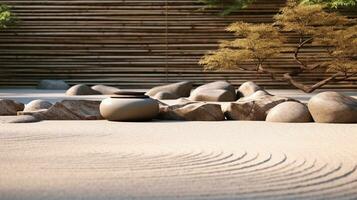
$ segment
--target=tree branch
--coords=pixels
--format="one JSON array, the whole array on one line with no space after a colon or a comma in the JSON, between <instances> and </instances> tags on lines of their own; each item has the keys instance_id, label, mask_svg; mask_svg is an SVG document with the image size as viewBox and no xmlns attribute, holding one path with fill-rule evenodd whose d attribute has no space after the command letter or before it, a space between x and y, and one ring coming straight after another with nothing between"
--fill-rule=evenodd
<instances>
[{"instance_id":1,"label":"tree branch","mask_svg":"<svg viewBox=\"0 0 357 200\"><path fill-rule=\"evenodd\" d=\"M302 90L307 93L310 93L323 86L324 85L328 84L329 82L336 81L342 81L354 76L357 75L357 72L351 74L347 76L342 72L337 72L329 77L311 86L306 85L297 81L288 73L284 74L284 79L290 83L292 85L297 88ZM338 78L339 76L343 76L343 78Z\"/></svg>"},{"instance_id":2,"label":"tree branch","mask_svg":"<svg viewBox=\"0 0 357 200\"><path fill-rule=\"evenodd\" d=\"M301 48L309 42L310 42L314 39L313 38L309 38L301 42L300 43L295 51L294 56L294 58L298 64L300 64L301 69L306 69L310 68L301 60L300 61L299 55Z\"/></svg>"}]
</instances>

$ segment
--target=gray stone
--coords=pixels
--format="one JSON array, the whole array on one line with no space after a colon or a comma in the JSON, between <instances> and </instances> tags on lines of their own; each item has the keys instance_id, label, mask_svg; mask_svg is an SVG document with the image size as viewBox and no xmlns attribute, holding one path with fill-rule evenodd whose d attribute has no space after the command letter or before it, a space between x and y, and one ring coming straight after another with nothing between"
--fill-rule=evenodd
<instances>
[{"instance_id":1,"label":"gray stone","mask_svg":"<svg viewBox=\"0 0 357 200\"><path fill-rule=\"evenodd\" d=\"M34 100L29 103L25 105L24 111L27 112L35 111L39 110L46 109L50 108L52 105L53 104L49 102L44 100Z\"/></svg>"},{"instance_id":2,"label":"gray stone","mask_svg":"<svg viewBox=\"0 0 357 200\"><path fill-rule=\"evenodd\" d=\"M251 81L249 81L244 83L238 88L238 92L242 95L240 96L246 97L251 95L260 90L263 90L258 85Z\"/></svg>"},{"instance_id":3,"label":"gray stone","mask_svg":"<svg viewBox=\"0 0 357 200\"><path fill-rule=\"evenodd\" d=\"M190 97L190 100L195 101L200 101L219 102L226 102L235 101L236 99L236 94L233 93L227 90L217 89L214 89L210 90L201 90L193 92L192 93Z\"/></svg>"},{"instance_id":4,"label":"gray stone","mask_svg":"<svg viewBox=\"0 0 357 200\"><path fill-rule=\"evenodd\" d=\"M18 115L31 115L40 120L98 120L103 119L100 114L99 109L100 101L73 100L65 100L60 103L58 102L51 106L50 108L36 111L24 112L18 112Z\"/></svg>"},{"instance_id":5,"label":"gray stone","mask_svg":"<svg viewBox=\"0 0 357 200\"><path fill-rule=\"evenodd\" d=\"M186 81L182 81L184 82L180 82L166 85L155 87L149 90L146 94L147 95L151 97L156 97L154 96L161 92L167 93L164 96L166 97L168 92L169 93L173 96L170 97L177 96L178 98L181 97L187 97L189 96L193 86L192 87L192 82Z\"/></svg>"},{"instance_id":6,"label":"gray stone","mask_svg":"<svg viewBox=\"0 0 357 200\"><path fill-rule=\"evenodd\" d=\"M16 115L18 111L22 111L24 108L24 104L17 102L13 100L5 99L0 99L0 115Z\"/></svg>"},{"instance_id":7,"label":"gray stone","mask_svg":"<svg viewBox=\"0 0 357 200\"><path fill-rule=\"evenodd\" d=\"M73 86L66 91L66 95L70 96L83 95L101 95L101 93L95 90L94 90L88 86L84 84L80 84Z\"/></svg>"},{"instance_id":8,"label":"gray stone","mask_svg":"<svg viewBox=\"0 0 357 200\"><path fill-rule=\"evenodd\" d=\"M100 105L100 111L103 117L108 120L113 121L146 121L154 119L159 113L159 104L156 100L149 98L108 98L104 99Z\"/></svg>"},{"instance_id":9,"label":"gray stone","mask_svg":"<svg viewBox=\"0 0 357 200\"><path fill-rule=\"evenodd\" d=\"M111 95L116 94L116 93L121 91L120 89L115 87L103 85L94 85L96 86L92 86L91 88L96 91L104 95Z\"/></svg>"},{"instance_id":10,"label":"gray stone","mask_svg":"<svg viewBox=\"0 0 357 200\"><path fill-rule=\"evenodd\" d=\"M166 120L174 120L195 121L221 121L225 119L225 118L220 105L218 104L207 103L201 102L190 102L182 104L170 106L166 106L160 107L160 110L159 119Z\"/></svg>"},{"instance_id":11,"label":"gray stone","mask_svg":"<svg viewBox=\"0 0 357 200\"><path fill-rule=\"evenodd\" d=\"M264 96L260 96L254 99L246 99L244 98L239 100L235 102L229 103L224 106L223 110L227 119L234 120L243 120L260 121L264 121L270 109L281 103L288 101L296 101L296 100L289 98L276 96L266 95Z\"/></svg>"},{"instance_id":12,"label":"gray stone","mask_svg":"<svg viewBox=\"0 0 357 200\"><path fill-rule=\"evenodd\" d=\"M323 92L314 96L309 100L308 104L308 108L314 120L319 123L357 123L357 99L335 92Z\"/></svg>"},{"instance_id":13,"label":"gray stone","mask_svg":"<svg viewBox=\"0 0 357 200\"><path fill-rule=\"evenodd\" d=\"M233 101L237 100L237 95L235 89L235 87L229 83L225 81L215 81L217 82L212 82L198 87L194 90L192 91L190 96L190 100L197 101Z\"/></svg>"},{"instance_id":14,"label":"gray stone","mask_svg":"<svg viewBox=\"0 0 357 200\"><path fill-rule=\"evenodd\" d=\"M38 85L37 88L39 89L56 90L66 90L70 87L69 86L65 81L61 80L41 80Z\"/></svg>"},{"instance_id":15,"label":"gray stone","mask_svg":"<svg viewBox=\"0 0 357 200\"><path fill-rule=\"evenodd\" d=\"M25 115L21 115L19 116L0 116L0 123L28 123L39 122L40 120L34 117L35 116Z\"/></svg>"},{"instance_id":16,"label":"gray stone","mask_svg":"<svg viewBox=\"0 0 357 200\"><path fill-rule=\"evenodd\" d=\"M307 106L301 103L297 102L284 102L280 104L279 104L271 109L268 114L266 118L266 121L271 122L275 122L294 123L298 123L311 122L313 121L308 109Z\"/></svg>"}]
</instances>

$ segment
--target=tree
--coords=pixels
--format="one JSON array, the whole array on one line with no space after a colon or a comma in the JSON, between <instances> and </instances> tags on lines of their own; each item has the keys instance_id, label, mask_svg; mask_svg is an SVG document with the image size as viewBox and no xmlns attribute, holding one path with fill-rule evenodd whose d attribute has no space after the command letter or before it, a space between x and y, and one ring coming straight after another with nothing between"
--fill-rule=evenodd
<instances>
[{"instance_id":1,"label":"tree","mask_svg":"<svg viewBox=\"0 0 357 200\"><path fill-rule=\"evenodd\" d=\"M14 19L13 15L10 11L8 7L4 5L0 5L0 29L2 29L6 28L14 22Z\"/></svg>"},{"instance_id":2,"label":"tree","mask_svg":"<svg viewBox=\"0 0 357 200\"><path fill-rule=\"evenodd\" d=\"M263 34L264 38L259 34L254 34L257 28L256 24L246 24L241 22L231 25L230 27L239 25L237 37L243 37L232 41L235 46L230 45L226 46L223 44L230 44L229 40L223 42L219 50L210 53L206 55L201 59L200 64L204 65L205 69L222 69L233 68L240 65L247 58L255 61L255 64L259 66L254 70L258 73L269 73L273 79L281 81L286 81L297 88L309 93L332 81L338 81L347 80L352 77L356 76L357 70L356 60L357 56L357 26L354 20L349 19L334 12L328 12L324 10L324 5L319 4L315 5L301 4L295 0L290 0L280 13L275 16L276 21L274 25L267 25L260 24L259 27L263 27L269 31ZM265 61L269 58L275 57L284 51L283 44L284 39L281 35L281 31L295 33L298 38L298 41L293 51L293 56L298 66L298 68L279 77L271 70L264 68L262 60ZM305 72L310 72L318 69L322 69L334 73L325 79L320 81L313 85L309 86L296 81L296 77ZM321 59L305 57L301 58L301 51L308 45L317 45L321 48L323 48L328 56L328 59ZM242 54L248 49L249 53ZM230 56L222 56L223 53ZM248 70L241 67L239 69ZM276 43L275 47L272 43ZM243 26L238 24L245 24ZM264 57L264 59L257 59ZM269 52L275 52L270 54Z\"/></svg>"},{"instance_id":3,"label":"tree","mask_svg":"<svg viewBox=\"0 0 357 200\"><path fill-rule=\"evenodd\" d=\"M271 58L276 56L286 49L283 46L284 41L285 43L286 38L280 34L278 30L271 25L267 24L252 24L241 22L237 22L229 26L226 30L235 34L238 38L232 41L223 41L220 45L221 48L204 56L199 62L206 70L219 69L235 69L250 70L244 66L245 62L252 61L255 65L255 71L269 73L265 68L266 61ZM271 73L272 76L275 75Z\"/></svg>"}]
</instances>

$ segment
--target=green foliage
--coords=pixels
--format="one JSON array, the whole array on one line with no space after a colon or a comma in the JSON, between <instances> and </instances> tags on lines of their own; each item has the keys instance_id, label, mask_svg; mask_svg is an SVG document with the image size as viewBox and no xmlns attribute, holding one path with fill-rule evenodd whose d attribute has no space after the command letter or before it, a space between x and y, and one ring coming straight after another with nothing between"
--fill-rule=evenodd
<instances>
[{"instance_id":1,"label":"green foliage","mask_svg":"<svg viewBox=\"0 0 357 200\"><path fill-rule=\"evenodd\" d=\"M221 14L222 15L227 15L235 11L245 8L249 5L255 1L256 0L198 0L201 2L207 5L206 8L219 8L223 10Z\"/></svg>"},{"instance_id":2,"label":"green foliage","mask_svg":"<svg viewBox=\"0 0 357 200\"><path fill-rule=\"evenodd\" d=\"M302 0L302 3L307 4L324 4L331 8L341 8L343 7L348 8L357 7L357 1L355 0Z\"/></svg>"},{"instance_id":3,"label":"green foliage","mask_svg":"<svg viewBox=\"0 0 357 200\"><path fill-rule=\"evenodd\" d=\"M3 5L0 5L0 29L2 29L6 28L14 22L14 17L13 15L7 6Z\"/></svg>"},{"instance_id":4,"label":"green foliage","mask_svg":"<svg viewBox=\"0 0 357 200\"><path fill-rule=\"evenodd\" d=\"M204 8L219 8L223 10L221 14L223 15L227 15L235 11L245 8L257 0L199 0L199 2L205 3L206 7ZM340 8L357 8L357 0L295 0L295 2L303 4L307 4L314 5L316 4L321 6L322 5L326 6L326 7L335 9Z\"/></svg>"}]
</instances>

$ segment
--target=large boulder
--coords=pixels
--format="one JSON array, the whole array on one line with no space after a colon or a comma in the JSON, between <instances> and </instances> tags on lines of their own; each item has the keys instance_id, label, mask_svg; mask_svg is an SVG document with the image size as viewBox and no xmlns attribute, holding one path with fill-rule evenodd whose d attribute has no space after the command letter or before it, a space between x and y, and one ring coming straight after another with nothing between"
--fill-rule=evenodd
<instances>
[{"instance_id":1,"label":"large boulder","mask_svg":"<svg viewBox=\"0 0 357 200\"><path fill-rule=\"evenodd\" d=\"M84 119L89 119L98 120L103 119L103 118L100 113L99 107L101 102L99 101L79 100L64 100L61 103L67 108L69 109L73 112L80 116Z\"/></svg>"},{"instance_id":2,"label":"large boulder","mask_svg":"<svg viewBox=\"0 0 357 200\"><path fill-rule=\"evenodd\" d=\"M160 110L159 119L166 120L174 120L195 121L221 121L225 119L225 118L220 105L219 104L215 104L200 102L189 102L184 104L169 106L164 106L160 107Z\"/></svg>"},{"instance_id":3,"label":"large boulder","mask_svg":"<svg viewBox=\"0 0 357 200\"><path fill-rule=\"evenodd\" d=\"M225 81L215 81L217 82L212 82L198 87L194 90L192 91L190 96L190 100L195 101L233 101L237 100L237 94L234 86L229 83Z\"/></svg>"},{"instance_id":4,"label":"large boulder","mask_svg":"<svg viewBox=\"0 0 357 200\"><path fill-rule=\"evenodd\" d=\"M38 84L37 88L39 89L54 90L66 90L70 87L69 86L65 81L61 80L41 80Z\"/></svg>"},{"instance_id":5,"label":"large boulder","mask_svg":"<svg viewBox=\"0 0 357 200\"><path fill-rule=\"evenodd\" d=\"M171 99L176 99L180 97L187 97L189 96L193 86L192 87L192 82L186 81L182 81L184 82L180 82L166 85L155 87L149 90L146 94L147 95L154 98Z\"/></svg>"},{"instance_id":6,"label":"large boulder","mask_svg":"<svg viewBox=\"0 0 357 200\"><path fill-rule=\"evenodd\" d=\"M44 100L34 100L29 103L25 105L24 111L27 112L35 111L39 110L46 109L50 108L52 105L53 104L49 102Z\"/></svg>"},{"instance_id":7,"label":"large boulder","mask_svg":"<svg viewBox=\"0 0 357 200\"><path fill-rule=\"evenodd\" d=\"M0 124L3 123L29 123L37 122L41 121L33 116L27 115L21 115L19 116L0 116Z\"/></svg>"},{"instance_id":8,"label":"large boulder","mask_svg":"<svg viewBox=\"0 0 357 200\"><path fill-rule=\"evenodd\" d=\"M236 99L236 95L231 92L227 90L217 89L215 89L211 90L202 90L191 93L190 100L195 101L201 101L220 102L226 102L235 101Z\"/></svg>"},{"instance_id":9,"label":"large boulder","mask_svg":"<svg viewBox=\"0 0 357 200\"><path fill-rule=\"evenodd\" d=\"M49 108L36 111L24 112L18 112L18 115L31 115L35 117L40 120L98 120L103 119L100 113L99 109L100 101L75 100L63 100L62 102L58 102Z\"/></svg>"},{"instance_id":10,"label":"large boulder","mask_svg":"<svg viewBox=\"0 0 357 200\"><path fill-rule=\"evenodd\" d=\"M165 100L176 99L180 98L179 96L173 93L165 92L159 92L155 94L152 98L160 100Z\"/></svg>"},{"instance_id":11,"label":"large boulder","mask_svg":"<svg viewBox=\"0 0 357 200\"><path fill-rule=\"evenodd\" d=\"M83 95L101 95L101 93L84 84L78 84L73 86L66 91L66 95L70 96Z\"/></svg>"},{"instance_id":12,"label":"large boulder","mask_svg":"<svg viewBox=\"0 0 357 200\"><path fill-rule=\"evenodd\" d=\"M301 103L297 102L284 102L280 104L279 104L270 110L266 118L266 121L271 122L275 122L294 123L298 123L311 122L313 121L308 109L307 106Z\"/></svg>"},{"instance_id":13,"label":"large boulder","mask_svg":"<svg viewBox=\"0 0 357 200\"><path fill-rule=\"evenodd\" d=\"M104 95L113 95L121 91L120 89L115 87L103 85L95 85L90 88Z\"/></svg>"},{"instance_id":14,"label":"large boulder","mask_svg":"<svg viewBox=\"0 0 357 200\"><path fill-rule=\"evenodd\" d=\"M245 97L243 97L239 100L243 101L244 99L244 101L248 100L252 100L262 97L269 95L267 96L273 96L273 95L264 90L259 90L250 95Z\"/></svg>"},{"instance_id":15,"label":"large boulder","mask_svg":"<svg viewBox=\"0 0 357 200\"><path fill-rule=\"evenodd\" d=\"M309 100L308 104L308 108L315 122L324 123L357 123L357 99L335 92L323 92L314 96Z\"/></svg>"},{"instance_id":16,"label":"large boulder","mask_svg":"<svg viewBox=\"0 0 357 200\"><path fill-rule=\"evenodd\" d=\"M140 98L134 97L136 96L130 97L126 97L120 96L118 97L113 97L105 99L101 102L100 107L100 111L103 117L108 120L113 121L148 121L154 119L159 113L159 101L146 97Z\"/></svg>"},{"instance_id":17,"label":"large boulder","mask_svg":"<svg viewBox=\"0 0 357 200\"><path fill-rule=\"evenodd\" d=\"M0 115L16 115L18 111L22 111L24 108L24 104L17 102L13 100L5 99L0 99Z\"/></svg>"},{"instance_id":18,"label":"large boulder","mask_svg":"<svg viewBox=\"0 0 357 200\"><path fill-rule=\"evenodd\" d=\"M223 110L227 119L234 120L243 120L260 121L264 121L270 109L281 103L288 101L297 101L295 100L290 98L277 96L267 95L263 95L265 96L259 96L253 99L249 98L244 98L239 100L235 102L229 103L224 106Z\"/></svg>"},{"instance_id":19,"label":"large boulder","mask_svg":"<svg viewBox=\"0 0 357 200\"><path fill-rule=\"evenodd\" d=\"M249 81L244 83L238 88L238 92L242 95L240 96L247 97L251 95L260 90L262 90L262 88L253 82L251 81Z\"/></svg>"}]
</instances>

